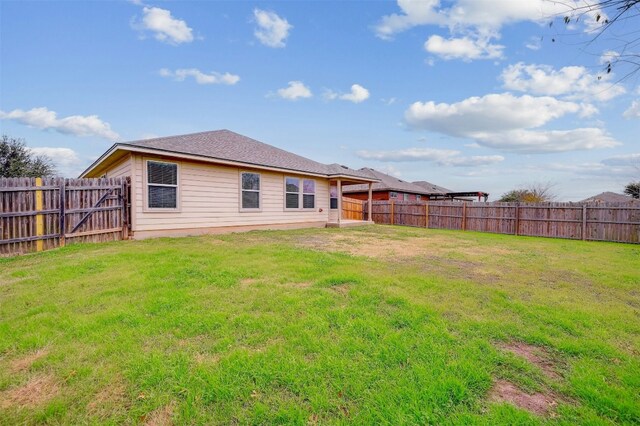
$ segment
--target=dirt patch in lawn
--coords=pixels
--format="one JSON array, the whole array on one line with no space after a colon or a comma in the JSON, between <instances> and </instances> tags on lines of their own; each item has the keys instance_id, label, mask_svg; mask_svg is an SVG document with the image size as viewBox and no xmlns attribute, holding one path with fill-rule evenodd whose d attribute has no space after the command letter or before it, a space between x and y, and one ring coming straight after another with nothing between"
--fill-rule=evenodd
<instances>
[{"instance_id":1,"label":"dirt patch in lawn","mask_svg":"<svg viewBox=\"0 0 640 426\"><path fill-rule=\"evenodd\" d=\"M127 406L126 387L119 378L98 391L87 405L87 411L90 415L102 417L106 417L114 411L114 407L123 407Z\"/></svg>"},{"instance_id":2,"label":"dirt patch in lawn","mask_svg":"<svg viewBox=\"0 0 640 426\"><path fill-rule=\"evenodd\" d=\"M41 348L22 357L14 360L10 363L10 367L11 371L15 373L23 371L29 369L33 363L40 359L48 354L48 348Z\"/></svg>"},{"instance_id":3,"label":"dirt patch in lawn","mask_svg":"<svg viewBox=\"0 0 640 426\"><path fill-rule=\"evenodd\" d=\"M539 367L547 377L557 379L561 377L557 370L557 362L552 357L548 350L544 348L517 341L500 345L501 348L516 355L525 359L529 362Z\"/></svg>"},{"instance_id":4,"label":"dirt patch in lawn","mask_svg":"<svg viewBox=\"0 0 640 426\"><path fill-rule=\"evenodd\" d=\"M348 284L340 284L338 285L334 285L328 288L333 291L343 296L344 296L348 295L350 287Z\"/></svg>"},{"instance_id":5,"label":"dirt patch in lawn","mask_svg":"<svg viewBox=\"0 0 640 426\"><path fill-rule=\"evenodd\" d=\"M506 256L514 252L500 247L480 246L469 241L448 238L441 236L417 237L410 237L403 239L394 239L355 233L325 235L323 239L317 238L312 240L298 241L298 245L308 248L317 250L345 252L354 255L375 258L401 258L425 256L437 257L454 254L472 258L491 256Z\"/></svg>"},{"instance_id":6,"label":"dirt patch in lawn","mask_svg":"<svg viewBox=\"0 0 640 426\"><path fill-rule=\"evenodd\" d=\"M24 385L6 390L0 394L0 408L8 408L12 407L21 408L34 408L42 405L50 400L59 393L59 387L52 375L40 375L32 378Z\"/></svg>"},{"instance_id":7,"label":"dirt patch in lawn","mask_svg":"<svg viewBox=\"0 0 640 426\"><path fill-rule=\"evenodd\" d=\"M174 409L174 404L170 403L153 411L144 417L144 425L149 426L170 426L174 424L172 420L173 413Z\"/></svg>"},{"instance_id":8,"label":"dirt patch in lawn","mask_svg":"<svg viewBox=\"0 0 640 426\"><path fill-rule=\"evenodd\" d=\"M557 399L554 394L550 392L544 393L536 393L530 394L523 391L512 383L505 380L497 380L489 393L489 399L494 402L507 402L519 408L540 416L553 415L557 403Z\"/></svg>"}]
</instances>

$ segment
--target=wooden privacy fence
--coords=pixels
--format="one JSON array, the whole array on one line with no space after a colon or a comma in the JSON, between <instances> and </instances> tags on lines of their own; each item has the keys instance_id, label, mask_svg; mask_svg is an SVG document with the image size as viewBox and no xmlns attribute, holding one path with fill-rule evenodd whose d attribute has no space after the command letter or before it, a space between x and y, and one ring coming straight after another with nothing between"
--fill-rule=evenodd
<instances>
[{"instance_id":1,"label":"wooden privacy fence","mask_svg":"<svg viewBox=\"0 0 640 426\"><path fill-rule=\"evenodd\" d=\"M390 224L441 229L467 230L518 235L632 243L640 243L640 203L613 203L591 204L559 203L500 203L433 202L425 203L386 201L374 201L372 210L373 222L381 224ZM369 211L366 201L364 212Z\"/></svg>"},{"instance_id":2,"label":"wooden privacy fence","mask_svg":"<svg viewBox=\"0 0 640 426\"><path fill-rule=\"evenodd\" d=\"M129 220L129 178L79 179L51 178L0 178L0 256L18 254L44 250L75 242L97 242L124 239L128 238Z\"/></svg>"},{"instance_id":3,"label":"wooden privacy fence","mask_svg":"<svg viewBox=\"0 0 640 426\"><path fill-rule=\"evenodd\" d=\"M346 197L342 197L342 219L349 220L363 220L364 210L364 201Z\"/></svg>"}]
</instances>

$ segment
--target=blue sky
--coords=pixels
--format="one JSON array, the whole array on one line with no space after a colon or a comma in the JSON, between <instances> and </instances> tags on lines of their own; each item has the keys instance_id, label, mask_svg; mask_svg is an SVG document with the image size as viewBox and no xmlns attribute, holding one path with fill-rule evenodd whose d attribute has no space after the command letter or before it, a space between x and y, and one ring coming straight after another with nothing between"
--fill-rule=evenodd
<instances>
[{"instance_id":1,"label":"blue sky","mask_svg":"<svg viewBox=\"0 0 640 426\"><path fill-rule=\"evenodd\" d=\"M508 190L532 182L553 182L561 200L579 200L606 190L620 192L629 180L640 178L640 81L637 74L614 84L630 70L615 62L623 47L609 35L589 44L597 29L594 12L567 26L553 16L564 17L564 6L542 0L514 1L505 0L401 1L366 2L294 1L275 2L17 1L0 1L0 131L24 139L35 152L49 154L64 175L75 176L115 142L226 128L322 162L338 162L356 168L367 166L395 174L406 180L426 180L458 191L489 191L494 199ZM621 24L616 35L638 26L638 20ZM612 58L615 65L610 75L603 70Z\"/></svg>"}]
</instances>

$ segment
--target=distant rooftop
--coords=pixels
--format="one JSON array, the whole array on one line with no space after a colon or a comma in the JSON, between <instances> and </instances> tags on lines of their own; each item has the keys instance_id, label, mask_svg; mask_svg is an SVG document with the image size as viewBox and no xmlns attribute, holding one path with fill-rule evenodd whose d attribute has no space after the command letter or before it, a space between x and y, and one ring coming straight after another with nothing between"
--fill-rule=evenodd
<instances>
[{"instance_id":1,"label":"distant rooftop","mask_svg":"<svg viewBox=\"0 0 640 426\"><path fill-rule=\"evenodd\" d=\"M640 204L640 200L636 200L629 196L622 194L607 191L593 196L580 201L582 203L598 203L621 202L629 202L627 203L639 202Z\"/></svg>"},{"instance_id":2,"label":"distant rooftop","mask_svg":"<svg viewBox=\"0 0 640 426\"><path fill-rule=\"evenodd\" d=\"M371 168L363 168L358 171L369 175L369 177L380 180L372 185L372 191L393 191L418 194L424 195L428 195L434 192L412 183ZM343 187L343 193L352 193L368 191L368 184L360 184L356 185L348 185ZM439 190L437 193L441 193Z\"/></svg>"}]
</instances>

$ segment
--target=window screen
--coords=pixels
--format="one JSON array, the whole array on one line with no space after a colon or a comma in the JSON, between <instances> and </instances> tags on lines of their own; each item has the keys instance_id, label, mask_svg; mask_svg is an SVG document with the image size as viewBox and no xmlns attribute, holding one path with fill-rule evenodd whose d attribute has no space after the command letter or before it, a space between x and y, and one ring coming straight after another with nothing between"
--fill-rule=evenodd
<instances>
[{"instance_id":1,"label":"window screen","mask_svg":"<svg viewBox=\"0 0 640 426\"><path fill-rule=\"evenodd\" d=\"M331 186L330 189L330 209L337 209L338 207L338 196L337 187L335 186Z\"/></svg>"},{"instance_id":2,"label":"window screen","mask_svg":"<svg viewBox=\"0 0 640 426\"><path fill-rule=\"evenodd\" d=\"M285 207L288 209L295 209L299 208L300 181L298 178L293 178L287 177L285 180Z\"/></svg>"},{"instance_id":3,"label":"window screen","mask_svg":"<svg viewBox=\"0 0 640 426\"><path fill-rule=\"evenodd\" d=\"M178 182L177 169L177 164L152 161L147 162L148 208L169 209L177 209L177 186Z\"/></svg>"},{"instance_id":4,"label":"window screen","mask_svg":"<svg viewBox=\"0 0 640 426\"><path fill-rule=\"evenodd\" d=\"M242 192L241 197L242 209L260 209L260 174L247 172L241 174L241 178Z\"/></svg>"},{"instance_id":5,"label":"window screen","mask_svg":"<svg viewBox=\"0 0 640 426\"><path fill-rule=\"evenodd\" d=\"M315 181L306 179L303 182L303 208L307 209L311 209L315 208Z\"/></svg>"}]
</instances>

